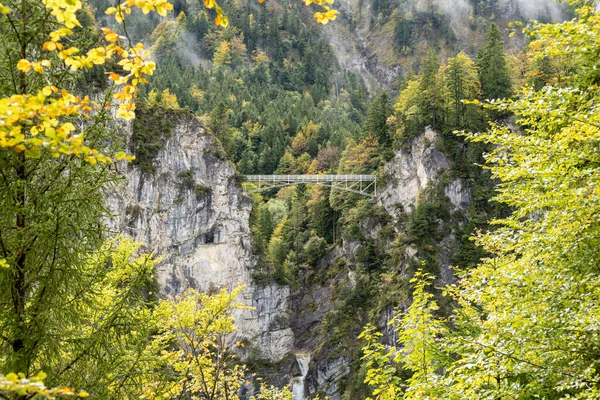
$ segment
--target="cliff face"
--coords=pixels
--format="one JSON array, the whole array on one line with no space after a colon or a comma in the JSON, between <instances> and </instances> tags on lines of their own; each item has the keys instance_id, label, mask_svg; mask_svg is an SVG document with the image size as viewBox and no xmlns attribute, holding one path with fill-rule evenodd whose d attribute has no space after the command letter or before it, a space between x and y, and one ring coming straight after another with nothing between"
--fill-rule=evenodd
<instances>
[{"instance_id":1,"label":"cliff face","mask_svg":"<svg viewBox=\"0 0 600 400\"><path fill-rule=\"evenodd\" d=\"M414 139L406 149L396 152L393 159L384 166L384 174L388 183L377 193L376 202L383 207L393 217L397 219L400 212L407 212L417 204L420 194L430 185L436 185L441 174L449 170L450 165L446 157L438 148L441 140L433 130L426 128L425 133ZM471 201L471 195L468 187L464 179L457 178L452 180L444 186L444 192L451 204L451 211L465 212Z\"/></svg>"},{"instance_id":2,"label":"cliff face","mask_svg":"<svg viewBox=\"0 0 600 400\"><path fill-rule=\"evenodd\" d=\"M323 38L329 41L341 68L359 74L373 93L382 88L396 90L402 78L412 71L417 71L423 66L433 45L442 60L463 51L473 58L477 55L477 47L483 44L489 23L496 22L505 34L507 48L511 52L520 50L524 44L523 35L508 39L508 23L520 20L561 21L567 18L566 7L551 1L513 0L480 1L460 0L451 1L435 0L403 0L396 2L353 0L337 0L334 7L341 12L335 23L322 28Z\"/></svg>"},{"instance_id":3,"label":"cliff face","mask_svg":"<svg viewBox=\"0 0 600 400\"><path fill-rule=\"evenodd\" d=\"M170 114L170 131L161 138L162 146L152 159L154 172L150 173L135 165L127 165L123 184L108 194L108 205L114 216L110 226L117 232L124 232L143 244L147 250L162 258L157 268L157 276L163 295L172 296L190 288L209 290L225 287L232 288L245 284L241 301L256 308L251 311L237 311L235 317L238 328L233 341L249 340L261 357L276 362L293 351L294 337L286 318L288 307L289 288L273 284L260 287L253 284L252 271L257 259L253 254L248 221L252 203L244 194L235 177L235 169L225 158L221 147L214 137L207 135L201 123L193 116L179 112ZM125 127L125 139L131 143L133 133L131 127Z\"/></svg>"}]
</instances>

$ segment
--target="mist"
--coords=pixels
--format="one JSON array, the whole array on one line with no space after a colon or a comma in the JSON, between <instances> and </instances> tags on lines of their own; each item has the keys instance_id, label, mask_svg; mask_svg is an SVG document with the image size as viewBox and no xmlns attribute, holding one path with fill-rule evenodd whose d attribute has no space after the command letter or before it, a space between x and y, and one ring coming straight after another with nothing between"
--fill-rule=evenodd
<instances>
[{"instance_id":1,"label":"mist","mask_svg":"<svg viewBox=\"0 0 600 400\"><path fill-rule=\"evenodd\" d=\"M546 22L559 22L565 19L564 7L553 2L553 0L497 0L496 7L501 15L528 20L534 19ZM475 11L471 0L408 0L408 7L420 12L425 12L433 8L437 8L445 15L449 17L453 28L456 34L460 35L468 30L469 17Z\"/></svg>"}]
</instances>

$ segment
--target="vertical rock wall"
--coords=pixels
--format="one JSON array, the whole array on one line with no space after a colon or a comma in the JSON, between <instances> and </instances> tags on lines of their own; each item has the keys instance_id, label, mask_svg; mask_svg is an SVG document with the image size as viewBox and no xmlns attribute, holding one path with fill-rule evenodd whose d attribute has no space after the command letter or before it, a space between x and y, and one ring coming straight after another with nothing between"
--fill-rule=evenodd
<instances>
[{"instance_id":1,"label":"vertical rock wall","mask_svg":"<svg viewBox=\"0 0 600 400\"><path fill-rule=\"evenodd\" d=\"M235 169L226 159L220 145L213 136L206 135L203 126L194 116L181 113L173 113L172 129L153 161L155 172L150 174L133 165L127 166L124 182L108 195L108 205L114 216L110 223L115 232L123 232L143 244L145 249L163 258L157 267L157 275L163 296L173 296L189 288L208 290L245 285L242 295L243 302L255 308L251 311L236 311L235 317L238 330L232 339L236 341L248 340L258 351L259 356L275 362L293 352L294 338L287 319L289 288L277 285L258 287L253 283L252 272L256 259L252 247L248 220L253 203L244 195L235 177ZM126 139L131 142L132 129L124 128Z\"/></svg>"}]
</instances>

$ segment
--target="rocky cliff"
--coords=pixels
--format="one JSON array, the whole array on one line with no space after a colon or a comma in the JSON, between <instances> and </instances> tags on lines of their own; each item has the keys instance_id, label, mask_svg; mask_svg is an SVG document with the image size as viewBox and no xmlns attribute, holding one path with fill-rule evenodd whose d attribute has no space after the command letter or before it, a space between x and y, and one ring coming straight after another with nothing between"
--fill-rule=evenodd
<instances>
[{"instance_id":1,"label":"rocky cliff","mask_svg":"<svg viewBox=\"0 0 600 400\"><path fill-rule=\"evenodd\" d=\"M294 337L287 321L289 288L273 284L258 287L253 283L252 273L256 260L252 247L248 221L252 203L243 193L234 168L225 158L221 146L213 136L207 135L203 126L197 118L184 112L162 110L162 118L168 119L167 130L152 133L160 137L148 137L148 131L136 132L136 127L128 126L122 130L130 148L133 141L138 140L134 153L139 152L153 140L158 143L148 161L153 168L142 168L141 164L127 165L123 183L108 195L109 208L115 216L110 223L116 232L123 232L144 244L145 249L162 258L157 268L157 277L163 295L172 296L190 288L209 290L225 287L232 288L243 284L242 301L255 310L238 312L235 316L238 329L234 340L251 342L260 357L275 362L293 351ZM138 125L144 130L142 114ZM146 130L155 129L147 124Z\"/></svg>"}]
</instances>

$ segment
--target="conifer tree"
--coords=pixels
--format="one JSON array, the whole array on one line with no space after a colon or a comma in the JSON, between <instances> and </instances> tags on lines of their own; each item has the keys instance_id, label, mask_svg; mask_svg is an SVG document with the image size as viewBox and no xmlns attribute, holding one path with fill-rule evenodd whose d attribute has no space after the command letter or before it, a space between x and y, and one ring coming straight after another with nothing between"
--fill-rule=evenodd
<instances>
[{"instance_id":1,"label":"conifer tree","mask_svg":"<svg viewBox=\"0 0 600 400\"><path fill-rule=\"evenodd\" d=\"M442 93L443 89L440 84L438 75L439 67L439 62L436 52L431 52L423 71L420 82L420 110L422 114L424 124L429 125L435 130L440 127L443 120L443 97Z\"/></svg>"},{"instance_id":2,"label":"conifer tree","mask_svg":"<svg viewBox=\"0 0 600 400\"><path fill-rule=\"evenodd\" d=\"M448 60L448 66L446 70L446 81L449 97L449 104L450 114L447 123L454 129L464 129L466 126L471 127L478 121L472 121L472 119L477 119L477 112L473 109L474 107L463 103L463 100L473 100L478 99L481 94L481 89L475 64L465 53L461 52L454 57ZM471 111L468 117L466 111Z\"/></svg>"},{"instance_id":3,"label":"conifer tree","mask_svg":"<svg viewBox=\"0 0 600 400\"><path fill-rule=\"evenodd\" d=\"M390 98L387 92L381 92L374 100L369 109L365 125L365 129L367 133L377 139L382 148L389 148L392 144L392 140L391 129L387 122L388 117L393 114L393 110Z\"/></svg>"},{"instance_id":4,"label":"conifer tree","mask_svg":"<svg viewBox=\"0 0 600 400\"><path fill-rule=\"evenodd\" d=\"M499 99L511 97L511 82L507 60L504 49L504 43L498 26L493 22L489 27L485 43L479 50L477 63L479 68L479 77L485 99Z\"/></svg>"},{"instance_id":5,"label":"conifer tree","mask_svg":"<svg viewBox=\"0 0 600 400\"><path fill-rule=\"evenodd\" d=\"M210 122L209 126L210 130L215 137L218 138L227 153L227 154L231 154L231 139L229 133L229 122L228 124L229 114L230 110L224 102L219 102L210 114Z\"/></svg>"}]
</instances>

